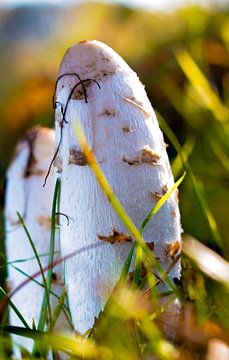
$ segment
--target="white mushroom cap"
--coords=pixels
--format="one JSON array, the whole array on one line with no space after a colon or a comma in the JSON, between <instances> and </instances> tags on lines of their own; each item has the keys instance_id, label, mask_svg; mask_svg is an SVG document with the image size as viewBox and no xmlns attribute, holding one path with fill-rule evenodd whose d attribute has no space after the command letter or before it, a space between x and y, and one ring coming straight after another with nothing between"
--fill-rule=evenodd
<instances>
[{"instance_id":1,"label":"white mushroom cap","mask_svg":"<svg viewBox=\"0 0 229 360\"><path fill-rule=\"evenodd\" d=\"M7 173L6 203L5 208L6 240L6 245L7 261L12 262L18 260L27 259L27 261L13 264L18 268L30 276L40 270L35 255L24 230L20 224L17 214L18 211L23 218L39 255L43 267L48 266L50 243L51 215L52 203L54 188L54 171L52 170L45 188L43 186L44 178L54 153L54 130L41 127L36 127L28 132L22 141L17 145L13 159ZM32 326L33 318L37 326L44 294L44 289L32 281L29 281L25 286L15 293L12 300L19 310L29 325ZM8 280L11 290L15 289L19 285L27 279L24 275L9 265L8 268ZM61 272L61 264L53 269L57 282L53 284L52 289L59 297L63 288L63 284ZM13 340L20 344L30 352L33 346L33 341L19 336L13 336ZM11 309L10 314L10 325L23 326L15 313ZM62 314L58 325L62 330L67 329L67 322ZM15 345L14 352L16 357L21 358L19 351ZM57 299L51 296L51 302L54 308L57 303ZM55 250L58 254L59 250L58 239L56 239ZM42 283L41 275L35 279ZM56 258L61 255L56 254Z\"/></svg>"},{"instance_id":2,"label":"white mushroom cap","mask_svg":"<svg viewBox=\"0 0 229 360\"><path fill-rule=\"evenodd\" d=\"M159 199L171 188L174 183L164 141L155 115L144 88L137 76L116 52L103 43L94 40L77 43L67 51L61 64L56 95L57 106L56 115L56 124L57 144L61 139L61 144L58 159L61 163L60 176L62 184L61 203L61 211L72 217L68 228L63 222L61 229L61 247L64 255L86 245L103 241L116 244L107 244L99 249L92 249L66 262L66 270L71 310L75 326L78 331L83 332L93 325L94 317L98 315L119 276L131 245L129 235L107 200L85 160L74 133L74 124L78 120L85 133L87 140L110 184L127 212L138 228ZM145 228L143 235L146 242L153 244L156 255L165 269L171 264L174 254L180 250L181 228L177 197L174 193ZM180 265L178 262L170 274L171 278L180 277ZM124 236L126 242L117 243Z\"/></svg>"}]
</instances>

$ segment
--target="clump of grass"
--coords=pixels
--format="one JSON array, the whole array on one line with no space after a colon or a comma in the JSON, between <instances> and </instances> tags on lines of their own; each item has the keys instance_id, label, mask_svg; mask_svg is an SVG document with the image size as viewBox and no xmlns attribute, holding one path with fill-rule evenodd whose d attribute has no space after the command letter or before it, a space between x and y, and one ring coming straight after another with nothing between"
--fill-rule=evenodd
<instances>
[{"instance_id":1,"label":"clump of grass","mask_svg":"<svg viewBox=\"0 0 229 360\"><path fill-rule=\"evenodd\" d=\"M172 193L183 181L185 174L177 181L167 194L163 196L143 222L139 230L135 226L119 202L109 185L87 144L81 129L77 123L76 132L77 138L98 181L113 207L129 231L134 235L136 242L132 247L122 271L120 280L107 303L104 311L95 322L95 326L83 336L75 335L75 339L58 334L52 331L62 308L66 307L65 303L66 289L64 289L56 308L53 312L49 307L49 299L51 292L51 280L50 275L53 267L56 224L56 216L60 186L58 180L55 189L53 203L49 263L46 276L40 264L40 271L44 283L37 286L44 286L45 290L39 324L31 329L5 292L1 289L1 298L8 301L9 306L18 314L22 322L23 327L16 327L2 324L0 328L1 332L1 354L3 359L9 358L7 354L10 349L10 341L6 334L16 334L30 338L35 341L36 347L32 354L26 354L30 358L40 356L47 358L47 352L51 347L54 358L58 358L56 351L61 351L77 359L146 359L150 356L155 356L159 359L183 359L184 346L186 350L185 355L200 352L207 349L207 339L194 340L190 334L191 329L197 331L207 324L209 328L207 335L211 339L211 327L217 326L213 319L214 310L207 299L204 275L195 269L198 283L190 283L192 263L186 257L184 261L185 273L184 279L187 283L183 286L178 286L171 281L167 272L161 268L152 252L146 247L142 236L144 228ZM173 341L166 339L161 322L166 323L169 317L166 311L178 295L183 305L184 313L189 311L191 315L190 329L183 336L179 330L180 324L186 321L181 312L178 321L173 322L174 330L174 337ZM165 281L169 290L161 294L157 288L158 280L151 271L151 264L156 269L162 281ZM135 247L137 248L133 280L132 285L128 279L128 272ZM179 155L182 163L190 177L190 165L187 166L187 157L182 153L182 149L175 140L176 145L179 149ZM18 214L20 221L26 232L38 263L41 263L31 238L20 214ZM142 262L147 270L145 278L141 279L141 270ZM220 336L224 338L225 334L223 328L217 327L221 332ZM187 347L190 342L194 344L192 350ZM228 288L224 281L220 286ZM161 299L165 299L162 305L158 305ZM172 133L170 128L167 134ZM175 139L173 134L170 139ZM198 316L201 320L198 324ZM143 288L143 284L148 286ZM47 323L47 313L49 314Z\"/></svg>"}]
</instances>

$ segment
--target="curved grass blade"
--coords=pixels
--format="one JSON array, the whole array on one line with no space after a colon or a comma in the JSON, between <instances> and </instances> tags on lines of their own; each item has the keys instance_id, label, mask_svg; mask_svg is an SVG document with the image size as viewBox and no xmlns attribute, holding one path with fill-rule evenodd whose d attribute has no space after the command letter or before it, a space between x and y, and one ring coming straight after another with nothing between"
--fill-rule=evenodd
<instances>
[{"instance_id":1,"label":"curved grass blade","mask_svg":"<svg viewBox=\"0 0 229 360\"><path fill-rule=\"evenodd\" d=\"M195 144L195 140L193 137L189 137L185 142L182 148L182 153L185 160L186 161L187 161L191 154L194 148ZM174 177L178 176L183 169L183 163L179 153L178 153L176 157L173 161L171 166Z\"/></svg>"},{"instance_id":2,"label":"curved grass blade","mask_svg":"<svg viewBox=\"0 0 229 360\"><path fill-rule=\"evenodd\" d=\"M145 227L150 220L159 210L171 195L179 186L182 182L183 181L185 176L186 176L186 172L184 172L184 174L179 178L168 192L157 202L155 206L148 215L143 222L140 228L140 232L142 233Z\"/></svg>"},{"instance_id":3,"label":"curved grass blade","mask_svg":"<svg viewBox=\"0 0 229 360\"><path fill-rule=\"evenodd\" d=\"M44 285L38 281L33 278L29 275L17 267L11 264L11 265L15 270L19 272L23 275L28 278L39 286L43 288L44 288ZM60 298L56 293L51 290L50 293L53 297L55 297L59 302ZM69 309L64 303L64 308L63 310L68 312L66 313L69 313ZM66 317L68 316L65 312Z\"/></svg>"},{"instance_id":4,"label":"curved grass blade","mask_svg":"<svg viewBox=\"0 0 229 360\"><path fill-rule=\"evenodd\" d=\"M5 291L0 287L0 295L9 305L21 321L22 323L25 327L25 328L30 329L30 327L22 315L19 310L9 298Z\"/></svg>"},{"instance_id":5,"label":"curved grass blade","mask_svg":"<svg viewBox=\"0 0 229 360\"><path fill-rule=\"evenodd\" d=\"M15 264L20 263L22 263L34 260L37 258L34 256L32 257L21 259L15 260L7 262L4 265L4 267ZM47 254L38 254L39 256L39 258L46 257L50 256L49 255L49 253L45 253ZM57 254L57 252L54 253ZM59 252L58 253L59 255Z\"/></svg>"},{"instance_id":6,"label":"curved grass blade","mask_svg":"<svg viewBox=\"0 0 229 360\"><path fill-rule=\"evenodd\" d=\"M183 154L182 147L179 142L171 128L167 124L164 118L157 112L156 112L160 125L162 129L175 148L181 159L185 170L188 172L190 181L198 202L203 216L210 236L218 245L223 250L223 245L222 240L219 233L216 222L208 205L206 201L203 193L203 189L200 188L200 182L195 176L193 172L190 164L187 158Z\"/></svg>"}]
</instances>

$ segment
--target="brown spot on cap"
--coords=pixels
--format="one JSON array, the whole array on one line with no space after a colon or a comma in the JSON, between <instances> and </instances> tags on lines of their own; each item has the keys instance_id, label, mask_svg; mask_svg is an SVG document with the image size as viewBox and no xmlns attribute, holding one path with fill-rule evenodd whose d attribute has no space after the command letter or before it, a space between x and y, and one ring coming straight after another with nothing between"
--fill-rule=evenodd
<instances>
[{"instance_id":1,"label":"brown spot on cap","mask_svg":"<svg viewBox=\"0 0 229 360\"><path fill-rule=\"evenodd\" d=\"M114 117L116 113L115 109L103 109L105 110L101 113L97 115L100 116L105 116L103 115L108 116Z\"/></svg>"},{"instance_id":2,"label":"brown spot on cap","mask_svg":"<svg viewBox=\"0 0 229 360\"><path fill-rule=\"evenodd\" d=\"M176 189L175 192L175 199L177 202L178 204L179 202L179 189Z\"/></svg>"},{"instance_id":3,"label":"brown spot on cap","mask_svg":"<svg viewBox=\"0 0 229 360\"><path fill-rule=\"evenodd\" d=\"M146 244L148 248L152 251L154 251L155 246L154 243L155 242L147 242Z\"/></svg>"},{"instance_id":4,"label":"brown spot on cap","mask_svg":"<svg viewBox=\"0 0 229 360\"><path fill-rule=\"evenodd\" d=\"M51 281L52 284L57 285L63 286L64 284L64 282L63 282L60 274L55 272L52 272Z\"/></svg>"},{"instance_id":5,"label":"brown spot on cap","mask_svg":"<svg viewBox=\"0 0 229 360\"><path fill-rule=\"evenodd\" d=\"M162 192L164 196L168 191L168 185L166 184L162 187Z\"/></svg>"},{"instance_id":6,"label":"brown spot on cap","mask_svg":"<svg viewBox=\"0 0 229 360\"><path fill-rule=\"evenodd\" d=\"M157 192L150 192L150 194L153 200L159 201L162 197L164 195L162 195Z\"/></svg>"},{"instance_id":7,"label":"brown spot on cap","mask_svg":"<svg viewBox=\"0 0 229 360\"><path fill-rule=\"evenodd\" d=\"M119 232L113 227L111 231L108 236L100 235L98 235L96 236L100 239L99 240L105 241L111 244L118 243L126 242L130 242L132 241L132 237L129 234L125 233Z\"/></svg>"},{"instance_id":8,"label":"brown spot on cap","mask_svg":"<svg viewBox=\"0 0 229 360\"><path fill-rule=\"evenodd\" d=\"M87 40L82 40L77 43L79 44L83 44L89 41L90 40L85 39Z\"/></svg>"},{"instance_id":9,"label":"brown spot on cap","mask_svg":"<svg viewBox=\"0 0 229 360\"><path fill-rule=\"evenodd\" d=\"M159 165L160 156L155 153L147 146L140 151L138 156L135 158L131 159L127 159L125 158L127 157L123 156L122 160L130 165L145 164L155 165Z\"/></svg>"},{"instance_id":10,"label":"brown spot on cap","mask_svg":"<svg viewBox=\"0 0 229 360\"><path fill-rule=\"evenodd\" d=\"M130 132L130 130L129 126L125 125L127 126L123 126L122 128L123 132L128 133Z\"/></svg>"},{"instance_id":11,"label":"brown spot on cap","mask_svg":"<svg viewBox=\"0 0 229 360\"><path fill-rule=\"evenodd\" d=\"M38 218L38 221L39 225L40 225L49 230L50 228L51 230L51 217L42 215L41 214Z\"/></svg>"},{"instance_id":12,"label":"brown spot on cap","mask_svg":"<svg viewBox=\"0 0 229 360\"><path fill-rule=\"evenodd\" d=\"M143 103L140 102L136 100L136 99L133 95L131 98L123 97L123 99L137 108L142 112L148 117L152 116L150 115L152 114L143 107Z\"/></svg>"},{"instance_id":13,"label":"brown spot on cap","mask_svg":"<svg viewBox=\"0 0 229 360\"><path fill-rule=\"evenodd\" d=\"M146 163L156 165L158 165L159 159L160 161L160 156L153 152L149 147L145 147L140 153L139 157L139 161L142 163Z\"/></svg>"},{"instance_id":14,"label":"brown spot on cap","mask_svg":"<svg viewBox=\"0 0 229 360\"><path fill-rule=\"evenodd\" d=\"M83 152L75 149L70 149L69 154L68 165L72 164L80 166L84 166L88 164L87 160Z\"/></svg>"}]
</instances>

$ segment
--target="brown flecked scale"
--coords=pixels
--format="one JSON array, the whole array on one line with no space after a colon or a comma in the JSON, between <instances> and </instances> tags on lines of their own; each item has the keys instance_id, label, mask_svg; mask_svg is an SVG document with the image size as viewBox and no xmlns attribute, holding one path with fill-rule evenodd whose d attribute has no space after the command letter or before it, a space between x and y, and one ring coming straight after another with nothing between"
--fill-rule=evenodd
<instances>
[{"instance_id":1,"label":"brown flecked scale","mask_svg":"<svg viewBox=\"0 0 229 360\"><path fill-rule=\"evenodd\" d=\"M150 192L150 194L153 200L155 201L159 201L161 199L163 195L162 195L157 192Z\"/></svg>"},{"instance_id":2,"label":"brown flecked scale","mask_svg":"<svg viewBox=\"0 0 229 360\"><path fill-rule=\"evenodd\" d=\"M130 159L126 159L124 155L122 159L122 160L130 165L146 164L155 165L160 165L159 163L160 157L159 155L154 153L148 146L147 146L142 149L137 157L138 158Z\"/></svg>"},{"instance_id":3,"label":"brown flecked scale","mask_svg":"<svg viewBox=\"0 0 229 360\"><path fill-rule=\"evenodd\" d=\"M49 230L50 228L51 230L51 217L49 216L41 215L38 217L38 221L39 225L40 225L45 228Z\"/></svg>"},{"instance_id":4,"label":"brown flecked scale","mask_svg":"<svg viewBox=\"0 0 229 360\"><path fill-rule=\"evenodd\" d=\"M111 244L118 243L126 242L130 242L132 241L132 237L129 234L125 233L119 232L114 228L113 227L109 235L107 236L101 235L97 235L97 236L99 239L100 240L108 242Z\"/></svg>"},{"instance_id":5,"label":"brown flecked scale","mask_svg":"<svg viewBox=\"0 0 229 360\"><path fill-rule=\"evenodd\" d=\"M162 189L163 196L164 195L168 192L168 186L169 185L165 184Z\"/></svg>"},{"instance_id":6,"label":"brown flecked scale","mask_svg":"<svg viewBox=\"0 0 229 360\"><path fill-rule=\"evenodd\" d=\"M114 117L116 113L115 109L106 109L101 113L97 115L100 116L107 116Z\"/></svg>"},{"instance_id":7,"label":"brown flecked scale","mask_svg":"<svg viewBox=\"0 0 229 360\"><path fill-rule=\"evenodd\" d=\"M51 278L51 283L56 285L60 285L63 286L64 284L64 283L59 274L55 272L53 272Z\"/></svg>"},{"instance_id":8,"label":"brown flecked scale","mask_svg":"<svg viewBox=\"0 0 229 360\"><path fill-rule=\"evenodd\" d=\"M148 248L152 251L154 251L155 246L154 242L147 242L146 244Z\"/></svg>"},{"instance_id":9,"label":"brown flecked scale","mask_svg":"<svg viewBox=\"0 0 229 360\"><path fill-rule=\"evenodd\" d=\"M149 112L145 109L144 108L142 103L138 102L137 101L134 97L129 98L125 97L123 97L123 99L133 105L141 111L148 117L151 115L150 112Z\"/></svg>"},{"instance_id":10,"label":"brown flecked scale","mask_svg":"<svg viewBox=\"0 0 229 360\"><path fill-rule=\"evenodd\" d=\"M123 126L122 128L123 132L128 133L130 133L131 132L129 127L127 126Z\"/></svg>"},{"instance_id":11,"label":"brown flecked scale","mask_svg":"<svg viewBox=\"0 0 229 360\"><path fill-rule=\"evenodd\" d=\"M80 166L84 166L87 165L87 160L83 152L75 149L70 149L69 154L68 165L72 164Z\"/></svg>"},{"instance_id":12,"label":"brown flecked scale","mask_svg":"<svg viewBox=\"0 0 229 360\"><path fill-rule=\"evenodd\" d=\"M178 204L179 202L179 189L176 189L175 192L175 198Z\"/></svg>"}]
</instances>

